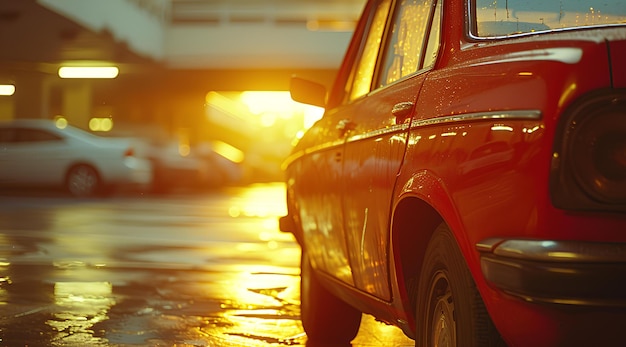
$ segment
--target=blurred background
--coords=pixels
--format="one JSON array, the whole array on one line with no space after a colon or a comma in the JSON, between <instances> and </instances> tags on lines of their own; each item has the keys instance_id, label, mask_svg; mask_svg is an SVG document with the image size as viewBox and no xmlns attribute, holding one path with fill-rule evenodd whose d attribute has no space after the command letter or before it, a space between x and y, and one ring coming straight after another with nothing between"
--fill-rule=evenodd
<instances>
[{"instance_id":1,"label":"blurred background","mask_svg":"<svg viewBox=\"0 0 626 347\"><path fill-rule=\"evenodd\" d=\"M163 154L171 155L172 165L190 166L190 158L213 174L209 179L214 185L283 181L280 165L301 133L322 115L323 110L291 101L288 91L290 76L296 75L331 85L365 0L0 0L0 120L27 118L57 119L102 136L140 137Z\"/></svg>"},{"instance_id":2,"label":"blurred background","mask_svg":"<svg viewBox=\"0 0 626 347\"><path fill-rule=\"evenodd\" d=\"M278 231L278 217L286 214L285 187L281 166L298 137L322 115L323 110L291 101L288 90L292 74L331 86L365 0L0 0L0 308L0 345L59 346L152 346L156 345L235 346L305 345L306 337L299 320L299 248L292 235ZM128 169L140 153L154 160L154 189L167 194L183 181L194 193L202 188L223 187L205 194L125 195L75 201L46 191L14 189L17 181L49 180L53 172L67 169L74 161L105 157L99 167L126 168L128 179L143 171ZM353 346L410 346L401 331L369 318ZM133 144L142 143L137 153L120 146L104 151L119 138L131 138ZM89 170L76 170L76 181L90 187L94 179ZM99 136L97 140L68 124ZM45 123L27 130L24 125L33 123Z\"/></svg>"}]
</instances>

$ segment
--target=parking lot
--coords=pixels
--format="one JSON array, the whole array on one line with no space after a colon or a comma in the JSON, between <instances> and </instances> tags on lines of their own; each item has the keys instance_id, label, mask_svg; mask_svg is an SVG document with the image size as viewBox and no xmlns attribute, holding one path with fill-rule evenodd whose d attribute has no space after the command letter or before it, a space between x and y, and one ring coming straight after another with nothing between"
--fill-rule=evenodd
<instances>
[{"instance_id":1,"label":"parking lot","mask_svg":"<svg viewBox=\"0 0 626 347\"><path fill-rule=\"evenodd\" d=\"M197 194L182 194L156 197L138 194L115 196L104 199L75 199L49 192L7 193L0 197L0 346L305 346L307 340L299 320L299 248L290 234L279 233L276 218L284 213L284 186L280 184L260 184ZM352 346L411 346L413 341L408 339L396 328L377 322L370 316L365 316L358 336Z\"/></svg>"}]
</instances>

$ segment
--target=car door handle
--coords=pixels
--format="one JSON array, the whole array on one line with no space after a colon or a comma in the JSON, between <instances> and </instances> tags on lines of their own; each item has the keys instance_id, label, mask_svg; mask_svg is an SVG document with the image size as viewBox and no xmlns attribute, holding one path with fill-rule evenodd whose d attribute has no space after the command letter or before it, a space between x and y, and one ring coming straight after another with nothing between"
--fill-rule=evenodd
<instances>
[{"instance_id":1,"label":"car door handle","mask_svg":"<svg viewBox=\"0 0 626 347\"><path fill-rule=\"evenodd\" d=\"M356 127L356 123L348 119L343 119L338 122L336 128L339 132L339 137L344 137L347 133L348 132L355 129Z\"/></svg>"},{"instance_id":2,"label":"car door handle","mask_svg":"<svg viewBox=\"0 0 626 347\"><path fill-rule=\"evenodd\" d=\"M396 120L396 124L401 124L405 122L410 116L415 104L412 102L401 102L394 105L391 112L393 116L394 116Z\"/></svg>"}]
</instances>

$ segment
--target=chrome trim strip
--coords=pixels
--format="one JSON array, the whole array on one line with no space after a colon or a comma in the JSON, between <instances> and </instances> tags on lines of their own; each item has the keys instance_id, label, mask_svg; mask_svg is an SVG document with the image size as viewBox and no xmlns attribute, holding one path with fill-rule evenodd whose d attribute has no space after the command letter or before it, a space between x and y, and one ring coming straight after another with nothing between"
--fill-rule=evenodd
<instances>
[{"instance_id":1,"label":"chrome trim strip","mask_svg":"<svg viewBox=\"0 0 626 347\"><path fill-rule=\"evenodd\" d=\"M325 143L311 147L305 149L297 152L293 153L286 158L281 165L281 170L285 170L288 166L299 158L312 153L334 148L343 145L346 141L343 139L339 139L334 141Z\"/></svg>"},{"instance_id":2,"label":"chrome trim strip","mask_svg":"<svg viewBox=\"0 0 626 347\"><path fill-rule=\"evenodd\" d=\"M413 120L410 124L406 123L395 125L391 125L385 128L349 136L345 139L340 139L315 146L306 149L292 154L285 160L281 166L283 170L293 162L302 156L340 146L347 142L354 142L363 140L369 138L400 132L419 127L460 122L487 120L538 120L542 118L541 110L511 110L509 111L499 111L461 114L449 116L424 119Z\"/></svg>"},{"instance_id":3,"label":"chrome trim strip","mask_svg":"<svg viewBox=\"0 0 626 347\"><path fill-rule=\"evenodd\" d=\"M623 27L625 24L614 23L616 24L590 25L573 27L563 28L559 28L529 32L511 34L507 35L489 36L478 36L471 32L468 33L468 37L473 40L478 41L500 40L504 39L525 37L528 36L532 36L540 34L555 33L570 32L580 30L593 29L608 28Z\"/></svg>"},{"instance_id":4,"label":"chrome trim strip","mask_svg":"<svg viewBox=\"0 0 626 347\"><path fill-rule=\"evenodd\" d=\"M538 303L555 304L573 306L581 306L612 307L610 308L622 307L622 308L626 306L626 302L622 301L605 300L601 299L593 298L576 298L572 299L566 298L556 298L535 296L527 295L511 291L503 290L511 295L517 296L526 301L532 303Z\"/></svg>"},{"instance_id":5,"label":"chrome trim strip","mask_svg":"<svg viewBox=\"0 0 626 347\"><path fill-rule=\"evenodd\" d=\"M529 240L521 240L509 239L493 244L491 249L480 243L476 245L480 252L490 252L497 256L505 258L533 261L569 263L626 263L626 243L607 243L575 241ZM489 245L494 242L488 239L485 243Z\"/></svg>"},{"instance_id":6,"label":"chrome trim strip","mask_svg":"<svg viewBox=\"0 0 626 347\"><path fill-rule=\"evenodd\" d=\"M364 133L360 133L352 136L348 135L345 139L344 138L314 146L292 154L282 163L281 168L284 169L299 158L312 153L335 148L349 142L354 142L364 140L370 138L374 138L395 133L408 131L410 125L407 123L402 123L404 124L391 125L381 129L378 129Z\"/></svg>"},{"instance_id":7,"label":"chrome trim strip","mask_svg":"<svg viewBox=\"0 0 626 347\"><path fill-rule=\"evenodd\" d=\"M341 146L345 143L345 139L339 139L334 141L325 143L307 148L302 151L302 154L309 154L314 152L318 152L324 150L333 148Z\"/></svg>"},{"instance_id":8,"label":"chrome trim strip","mask_svg":"<svg viewBox=\"0 0 626 347\"><path fill-rule=\"evenodd\" d=\"M384 135L405 131L409 129L409 125L407 122L406 124L402 124L390 126L382 129L379 129L364 133L362 133L351 136L348 137L347 142L354 142L373 137L378 137Z\"/></svg>"},{"instance_id":9,"label":"chrome trim strip","mask_svg":"<svg viewBox=\"0 0 626 347\"><path fill-rule=\"evenodd\" d=\"M411 124L411 128L433 125L445 124L466 121L493 120L495 119L512 120L539 120L543 117L541 111L537 110L514 110L510 111L501 111L489 112L471 113L424 119L413 120Z\"/></svg>"}]
</instances>

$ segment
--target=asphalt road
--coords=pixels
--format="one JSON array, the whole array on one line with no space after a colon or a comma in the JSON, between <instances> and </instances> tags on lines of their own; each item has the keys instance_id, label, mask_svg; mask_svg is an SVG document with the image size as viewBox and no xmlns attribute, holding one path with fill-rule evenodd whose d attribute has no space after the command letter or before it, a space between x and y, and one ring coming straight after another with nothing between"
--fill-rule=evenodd
<instances>
[{"instance_id":1,"label":"asphalt road","mask_svg":"<svg viewBox=\"0 0 626 347\"><path fill-rule=\"evenodd\" d=\"M165 196L127 194L101 199L75 199L48 192L39 192L0 194L0 346L306 346L306 337L299 320L299 249L292 236L278 231L277 217L284 214L284 184L262 184L197 194L180 194ZM414 345L397 328L385 325L366 315L352 347L401 347Z\"/></svg>"}]
</instances>

